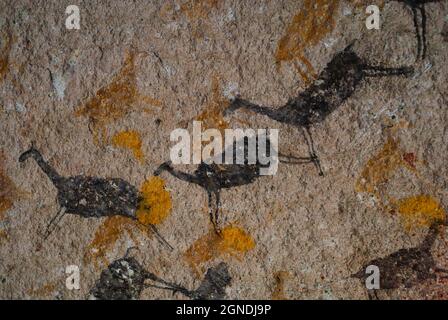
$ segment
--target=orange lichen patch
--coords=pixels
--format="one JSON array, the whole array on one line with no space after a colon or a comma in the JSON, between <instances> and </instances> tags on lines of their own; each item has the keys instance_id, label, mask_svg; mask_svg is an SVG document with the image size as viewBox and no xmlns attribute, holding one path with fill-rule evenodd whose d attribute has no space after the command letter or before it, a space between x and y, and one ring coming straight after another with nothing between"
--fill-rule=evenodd
<instances>
[{"instance_id":1,"label":"orange lichen patch","mask_svg":"<svg viewBox=\"0 0 448 320\"><path fill-rule=\"evenodd\" d=\"M139 231L148 237L151 235L145 227L136 221L126 217L120 216L112 216L105 219L103 223L98 228L95 234L94 238L88 246L84 258L85 263L93 262L97 268L99 262L105 265L109 264L107 257L107 253L115 246L116 242L120 239L124 232L128 233L134 243L136 242L136 231Z\"/></svg>"},{"instance_id":2,"label":"orange lichen patch","mask_svg":"<svg viewBox=\"0 0 448 320\"><path fill-rule=\"evenodd\" d=\"M218 257L223 256L233 256L239 258L246 253L255 247L255 242L251 236L244 230L236 226L231 225L225 228L221 231L221 235L217 235L213 229L207 234L195 241L191 247L186 251L185 256L192 269L199 275L203 273L201 266L201 264Z\"/></svg>"},{"instance_id":3,"label":"orange lichen patch","mask_svg":"<svg viewBox=\"0 0 448 320\"><path fill-rule=\"evenodd\" d=\"M0 42L1 43L0 52L0 83L4 78L5 76L8 71L9 62L9 57L12 46L12 37L9 33L5 33L7 34L3 37L3 41Z\"/></svg>"},{"instance_id":4,"label":"orange lichen patch","mask_svg":"<svg viewBox=\"0 0 448 320\"><path fill-rule=\"evenodd\" d=\"M274 290L272 294L272 300L286 300L285 294L284 291L284 287L286 279L289 278L289 273L285 271L279 271L274 274L276 284Z\"/></svg>"},{"instance_id":5,"label":"orange lichen patch","mask_svg":"<svg viewBox=\"0 0 448 320\"><path fill-rule=\"evenodd\" d=\"M142 162L144 158L142 148L142 143L140 135L137 131L131 131L122 131L118 133L113 137L112 141L114 146L131 150L133 153L135 158Z\"/></svg>"},{"instance_id":6,"label":"orange lichen patch","mask_svg":"<svg viewBox=\"0 0 448 320\"><path fill-rule=\"evenodd\" d=\"M305 82L309 83L311 79L317 77L313 67L309 61L305 56L305 50L311 46L315 46L319 42L333 30L335 25L335 19L334 17L338 10L340 1L338 0L305 0L303 9L293 17L292 21L286 30L285 34L278 43L277 49L275 57L278 68L282 62L293 62L298 72ZM300 62L309 72L304 72L298 62Z\"/></svg>"},{"instance_id":7,"label":"orange lichen patch","mask_svg":"<svg viewBox=\"0 0 448 320\"><path fill-rule=\"evenodd\" d=\"M123 117L132 110L133 106L138 103L149 104L155 106L160 106L161 102L152 98L140 95L137 86L135 64L135 53L129 53L126 57L123 65L121 69L113 79L110 84L100 89L96 92L95 96L87 100L83 106L79 107L75 114L77 116L83 116L88 117L92 126L95 143L98 143L98 135L101 133L103 143L106 143L106 125ZM151 109L142 108L144 112L151 112Z\"/></svg>"},{"instance_id":8,"label":"orange lichen patch","mask_svg":"<svg viewBox=\"0 0 448 320\"><path fill-rule=\"evenodd\" d=\"M409 230L418 227L424 226L428 227L435 223L445 222L446 217L446 213L437 200L428 195L418 195L398 200L394 204L404 223L406 228Z\"/></svg>"},{"instance_id":9,"label":"orange lichen patch","mask_svg":"<svg viewBox=\"0 0 448 320\"><path fill-rule=\"evenodd\" d=\"M415 173L415 168L403 159L403 153L400 148L399 141L390 136L381 150L366 163L355 185L356 192L366 192L375 195L380 201L380 192L381 186L388 182L398 168L404 167Z\"/></svg>"},{"instance_id":10,"label":"orange lichen patch","mask_svg":"<svg viewBox=\"0 0 448 320\"><path fill-rule=\"evenodd\" d=\"M170 214L172 207L172 203L170 193L165 188L165 181L159 177L153 177L144 182L140 190L142 197L136 214L138 221L145 225L154 225L159 224Z\"/></svg>"},{"instance_id":11,"label":"orange lichen patch","mask_svg":"<svg viewBox=\"0 0 448 320\"><path fill-rule=\"evenodd\" d=\"M229 123L224 119L223 114L224 111L227 107L229 102L220 92L219 78L215 76L212 80L212 95L211 100L206 106L204 111L195 118L196 121L202 121L202 126L203 130L210 129L216 129L220 130L224 137L224 130L229 127Z\"/></svg>"}]
</instances>

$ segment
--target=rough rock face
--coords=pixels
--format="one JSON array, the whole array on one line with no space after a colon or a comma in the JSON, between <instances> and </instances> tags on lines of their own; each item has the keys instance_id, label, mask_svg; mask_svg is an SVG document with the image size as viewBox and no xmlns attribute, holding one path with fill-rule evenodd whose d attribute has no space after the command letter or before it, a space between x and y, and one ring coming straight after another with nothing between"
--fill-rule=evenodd
<instances>
[{"instance_id":1,"label":"rough rock face","mask_svg":"<svg viewBox=\"0 0 448 320\"><path fill-rule=\"evenodd\" d=\"M448 2L336 0L229 1L225 0L78 1L80 29L67 29L66 20L73 14L62 1L0 1L0 299L84 299L96 288L97 295L109 298L162 299L204 298L251 299L448 299L448 249L446 223L448 160L448 77ZM172 131L179 128L193 132L193 121L201 121L203 129L215 129L223 135L226 129L279 129L278 152L298 161L280 162L277 173L223 188L211 202L202 185L187 183L169 174L153 174L170 156ZM141 270L150 270L174 286L172 290L144 289L148 280L138 279L124 291L104 289L97 281L113 274L112 269L130 247L139 247L133 258ZM68 197L81 182L88 181L86 197L75 196L76 205L68 208L78 213L57 215L66 202L60 200L53 179L78 177L63 187ZM19 156L33 145L48 163L47 174L31 159L19 163ZM380 10L380 30L366 28L366 6L376 3ZM380 290L366 290L367 266L376 264L380 273ZM80 290L66 288L66 278L77 270L68 266L77 266ZM193 175L199 164L172 166L178 172ZM217 209L219 231L210 220L210 204ZM213 171L219 177L222 167L215 165ZM205 189L216 189L212 178Z\"/></svg>"}]
</instances>

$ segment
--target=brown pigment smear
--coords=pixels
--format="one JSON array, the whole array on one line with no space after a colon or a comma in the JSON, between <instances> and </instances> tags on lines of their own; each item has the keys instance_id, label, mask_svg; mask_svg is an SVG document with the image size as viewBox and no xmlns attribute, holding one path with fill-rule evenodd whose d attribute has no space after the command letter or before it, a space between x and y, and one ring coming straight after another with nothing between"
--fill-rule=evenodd
<instances>
[{"instance_id":1,"label":"brown pigment smear","mask_svg":"<svg viewBox=\"0 0 448 320\"><path fill-rule=\"evenodd\" d=\"M88 246L84 256L84 263L94 263L95 267L98 267L100 262L104 265L108 265L109 263L106 256L109 251L112 250L118 240L120 239L124 232L127 232L134 243L137 243L135 232L138 230L149 238L152 236L145 227L136 221L126 217L120 216L112 216L105 219L103 223L98 228L95 233L94 238Z\"/></svg>"},{"instance_id":2,"label":"brown pigment smear","mask_svg":"<svg viewBox=\"0 0 448 320\"><path fill-rule=\"evenodd\" d=\"M272 300L286 300L285 294L284 291L284 287L286 279L289 278L289 273L285 271L279 271L274 274L276 285L272 294Z\"/></svg>"},{"instance_id":3,"label":"brown pigment smear","mask_svg":"<svg viewBox=\"0 0 448 320\"><path fill-rule=\"evenodd\" d=\"M11 51L12 45L12 37L10 33L9 32L5 32L5 36L2 37L1 45L0 50L0 83L4 78L5 76L8 71L9 60L9 56Z\"/></svg>"},{"instance_id":4,"label":"brown pigment smear","mask_svg":"<svg viewBox=\"0 0 448 320\"><path fill-rule=\"evenodd\" d=\"M95 96L87 100L84 105L75 112L75 116L81 116L88 117L92 126L93 134L95 143L98 143L98 136L101 134L103 144L106 143L106 128L107 124L122 118L132 110L134 105L138 103L149 104L155 106L161 106L161 102L155 99L145 96L139 95L137 86L135 64L135 53L128 53L121 69L111 82L110 84L100 89L96 92ZM151 109L142 108L144 112L152 112Z\"/></svg>"},{"instance_id":5,"label":"brown pigment smear","mask_svg":"<svg viewBox=\"0 0 448 320\"><path fill-rule=\"evenodd\" d=\"M212 93L211 100L205 108L205 110L194 119L198 121L202 121L202 130L211 129L218 129L224 137L224 130L228 128L229 126L228 122L223 118L223 113L229 103L227 99L222 95L220 91L219 78L216 76L214 76L211 83L212 87Z\"/></svg>"},{"instance_id":6,"label":"brown pigment smear","mask_svg":"<svg viewBox=\"0 0 448 320\"><path fill-rule=\"evenodd\" d=\"M18 189L15 185L13 181L7 176L3 167L5 158L2 152L0 152L0 222L6 219L6 213L13 205L14 201L16 201L20 193ZM0 230L0 239L8 239L8 233L4 230Z\"/></svg>"},{"instance_id":7,"label":"brown pigment smear","mask_svg":"<svg viewBox=\"0 0 448 320\"><path fill-rule=\"evenodd\" d=\"M236 226L231 225L226 227L221 231L221 235L217 235L214 230L210 230L210 232L197 240L193 244L185 253L185 257L193 271L199 276L205 271L201 265L206 262L221 256L232 256L238 258L240 258L255 247L255 242L251 236L244 230Z\"/></svg>"},{"instance_id":8,"label":"brown pigment smear","mask_svg":"<svg viewBox=\"0 0 448 320\"><path fill-rule=\"evenodd\" d=\"M312 79L316 77L315 70L309 61L305 56L305 50L309 47L317 45L324 37L331 33L335 26L335 16L338 11L340 0L305 0L303 9L293 17L292 21L288 27L285 34L278 43L277 49L275 57L278 68L284 62L292 62L305 83L310 83ZM306 68L307 72L302 70L298 62Z\"/></svg>"},{"instance_id":9,"label":"brown pigment smear","mask_svg":"<svg viewBox=\"0 0 448 320\"><path fill-rule=\"evenodd\" d=\"M364 167L359 178L357 180L355 186L355 191L368 193L373 195L383 204L383 200L381 196L381 190L383 185L386 184L397 170L402 167L406 168L412 172L416 173L415 167L411 166L404 158L405 153L400 149L399 140L395 139L390 135L388 139L380 151L369 160Z\"/></svg>"}]
</instances>

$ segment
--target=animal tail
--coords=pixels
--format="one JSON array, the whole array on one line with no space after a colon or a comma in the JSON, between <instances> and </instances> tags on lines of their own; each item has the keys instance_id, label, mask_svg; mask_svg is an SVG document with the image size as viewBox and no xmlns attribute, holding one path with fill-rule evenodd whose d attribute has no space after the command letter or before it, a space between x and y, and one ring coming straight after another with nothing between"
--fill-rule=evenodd
<instances>
[{"instance_id":1,"label":"animal tail","mask_svg":"<svg viewBox=\"0 0 448 320\"><path fill-rule=\"evenodd\" d=\"M60 181L61 177L56 170L47 163L44 159L39 151L35 148L33 144L32 144L31 148L28 150L22 153L19 158L19 162L23 162L29 158L33 158L37 163L42 170L55 185Z\"/></svg>"}]
</instances>

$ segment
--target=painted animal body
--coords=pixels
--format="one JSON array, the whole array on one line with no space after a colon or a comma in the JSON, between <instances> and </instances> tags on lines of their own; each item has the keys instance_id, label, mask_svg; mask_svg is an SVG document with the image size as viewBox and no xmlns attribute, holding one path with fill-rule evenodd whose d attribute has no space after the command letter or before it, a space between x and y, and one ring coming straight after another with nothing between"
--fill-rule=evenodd
<instances>
[{"instance_id":1,"label":"painted animal body","mask_svg":"<svg viewBox=\"0 0 448 320\"><path fill-rule=\"evenodd\" d=\"M431 253L431 249L437 237L438 231L438 225L434 224L430 229L423 242L417 247L401 249L385 257L374 259L361 268L361 270L351 276L361 280L364 284L369 274L366 274L366 268L371 265L379 267L380 283L380 289L396 289L402 287L409 288L429 279L437 279L436 271L447 272L447 271L436 267L436 263ZM371 291L368 296L371 297Z\"/></svg>"},{"instance_id":2,"label":"painted animal body","mask_svg":"<svg viewBox=\"0 0 448 320\"><path fill-rule=\"evenodd\" d=\"M124 258L116 260L109 265L108 268L102 271L99 279L89 293L89 299L108 300L132 300L139 299L140 296L145 287L144 282L151 277L136 260L134 257L125 257Z\"/></svg>"},{"instance_id":3,"label":"painted animal body","mask_svg":"<svg viewBox=\"0 0 448 320\"><path fill-rule=\"evenodd\" d=\"M314 144L309 129L312 125L324 121L327 117L344 103L357 89L366 77L372 77L406 75L411 74L414 70L408 67L394 68L387 68L370 66L353 51L352 45L350 45L331 60L315 82L297 97L289 100L285 105L279 108L271 108L254 104L246 100L239 98L235 98L224 113L228 114L240 108L243 108L269 117L277 121L295 126L301 129L309 148L310 156L319 171L319 175L323 175L319 160L314 149Z\"/></svg>"},{"instance_id":4,"label":"painted animal body","mask_svg":"<svg viewBox=\"0 0 448 320\"><path fill-rule=\"evenodd\" d=\"M118 178L103 178L84 176L63 177L44 160L40 152L32 146L30 149L21 154L18 161L23 162L29 158L33 158L39 166L52 182L58 191L57 200L61 208L57 215L50 222L46 230L45 239L49 236L65 213L77 215L84 218L96 218L119 215L136 220L136 213L139 203L142 198L137 188L126 181ZM154 225L149 225L150 230L154 232L158 239L162 241L166 246L172 247L160 236Z\"/></svg>"}]
</instances>

